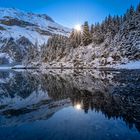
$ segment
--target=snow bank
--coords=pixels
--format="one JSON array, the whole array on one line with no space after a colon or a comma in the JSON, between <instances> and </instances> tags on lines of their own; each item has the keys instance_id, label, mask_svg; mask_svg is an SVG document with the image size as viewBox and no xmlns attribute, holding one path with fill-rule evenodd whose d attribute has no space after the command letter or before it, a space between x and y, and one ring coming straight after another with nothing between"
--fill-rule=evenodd
<instances>
[{"instance_id":1,"label":"snow bank","mask_svg":"<svg viewBox=\"0 0 140 140\"><path fill-rule=\"evenodd\" d=\"M0 70L12 69L10 68L12 67L4 66L0 66Z\"/></svg>"},{"instance_id":2,"label":"snow bank","mask_svg":"<svg viewBox=\"0 0 140 140\"><path fill-rule=\"evenodd\" d=\"M124 69L140 69L140 61L132 61L126 64L121 64L115 67L115 68Z\"/></svg>"}]
</instances>

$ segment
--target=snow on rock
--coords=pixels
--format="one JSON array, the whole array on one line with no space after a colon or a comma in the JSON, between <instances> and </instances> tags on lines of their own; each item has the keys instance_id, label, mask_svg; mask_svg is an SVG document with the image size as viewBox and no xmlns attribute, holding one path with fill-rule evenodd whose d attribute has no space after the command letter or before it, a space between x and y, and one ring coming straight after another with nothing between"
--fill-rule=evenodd
<instances>
[{"instance_id":1,"label":"snow on rock","mask_svg":"<svg viewBox=\"0 0 140 140\"><path fill-rule=\"evenodd\" d=\"M4 53L0 53L0 64L8 63L12 63L13 61L8 54Z\"/></svg>"},{"instance_id":2,"label":"snow on rock","mask_svg":"<svg viewBox=\"0 0 140 140\"><path fill-rule=\"evenodd\" d=\"M29 29L17 26L13 26L9 28L10 27L5 25L3 26L6 30L5 29L2 33L1 31L1 39L9 38L12 37L16 40L17 40L24 36L25 37L29 39L33 44L38 43L38 45L42 45L43 43L47 43L47 41L49 37L50 36L43 35L39 35L41 34L33 30L29 30Z\"/></svg>"},{"instance_id":3,"label":"snow on rock","mask_svg":"<svg viewBox=\"0 0 140 140\"><path fill-rule=\"evenodd\" d=\"M102 57L102 55L107 53L109 51L102 46L103 45L98 46L94 44L91 44L87 46L81 46L77 48L76 48L69 53L69 55L64 57L58 61L55 61L55 60L51 62L46 64L44 63L41 65L45 65L40 67L42 69L49 67L50 68L57 68L55 67L64 68L108 68L125 69L140 69L140 61L132 61L130 62L128 58L124 57L124 58L122 57L120 61L118 61L114 60L113 55L113 53L115 53L118 51L114 49L112 52L110 52L109 56L105 58L106 57Z\"/></svg>"}]
</instances>

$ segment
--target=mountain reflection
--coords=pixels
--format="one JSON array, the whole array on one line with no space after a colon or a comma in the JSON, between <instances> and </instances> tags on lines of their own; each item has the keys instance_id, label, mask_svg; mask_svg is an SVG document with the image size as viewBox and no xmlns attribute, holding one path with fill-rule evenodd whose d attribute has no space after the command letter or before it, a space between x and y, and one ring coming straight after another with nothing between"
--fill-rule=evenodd
<instances>
[{"instance_id":1,"label":"mountain reflection","mask_svg":"<svg viewBox=\"0 0 140 140\"><path fill-rule=\"evenodd\" d=\"M108 119L112 118L116 119L121 117L131 129L134 125L140 132L140 71L94 71L86 70L76 71L78 70L55 71L51 71L42 72L30 71L17 72L11 71L0 71L0 119L1 117L0 125L3 126L14 125L18 125L25 122L39 120L45 120L49 118L56 112L65 107L72 106L77 110L82 110L86 113L93 110L98 112L102 112Z\"/></svg>"}]
</instances>

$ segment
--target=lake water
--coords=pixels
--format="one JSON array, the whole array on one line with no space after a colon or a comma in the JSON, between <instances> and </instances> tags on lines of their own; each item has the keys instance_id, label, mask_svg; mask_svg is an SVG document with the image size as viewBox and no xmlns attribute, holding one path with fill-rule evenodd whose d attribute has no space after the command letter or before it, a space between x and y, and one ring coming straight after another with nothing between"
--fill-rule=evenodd
<instances>
[{"instance_id":1,"label":"lake water","mask_svg":"<svg viewBox=\"0 0 140 140\"><path fill-rule=\"evenodd\" d=\"M106 71L84 70L48 70L42 72L38 71L9 71L4 70L0 72L0 140L94 140L140 140L140 70L126 71Z\"/></svg>"}]
</instances>

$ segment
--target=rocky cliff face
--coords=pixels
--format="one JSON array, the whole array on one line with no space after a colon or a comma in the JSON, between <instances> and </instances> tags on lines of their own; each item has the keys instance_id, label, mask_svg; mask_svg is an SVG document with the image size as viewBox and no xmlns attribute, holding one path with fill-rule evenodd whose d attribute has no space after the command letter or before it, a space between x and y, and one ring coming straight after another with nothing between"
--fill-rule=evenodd
<instances>
[{"instance_id":1,"label":"rocky cliff face","mask_svg":"<svg viewBox=\"0 0 140 140\"><path fill-rule=\"evenodd\" d=\"M64 36L68 35L70 31L71 30L58 24L51 18L48 16L44 14L44 15L29 13L24 12L17 9L9 8L0 8L0 64L4 63L21 62L28 51L28 49L35 47L39 47L41 45L45 43L47 43L49 37L55 34L60 34Z\"/></svg>"},{"instance_id":2,"label":"rocky cliff face","mask_svg":"<svg viewBox=\"0 0 140 140\"><path fill-rule=\"evenodd\" d=\"M8 57L9 59L7 60L7 64L10 63L15 62L19 62L19 63L23 61L23 59L27 54L30 47L36 47L30 40L25 37L22 37L16 40L13 40L15 39L11 37L11 38L3 40L4 45L2 46L1 46L0 50L2 55L4 52L5 56L4 54L2 58L1 56L2 59L5 58L6 55L10 56ZM6 64L4 60L1 64Z\"/></svg>"}]
</instances>

